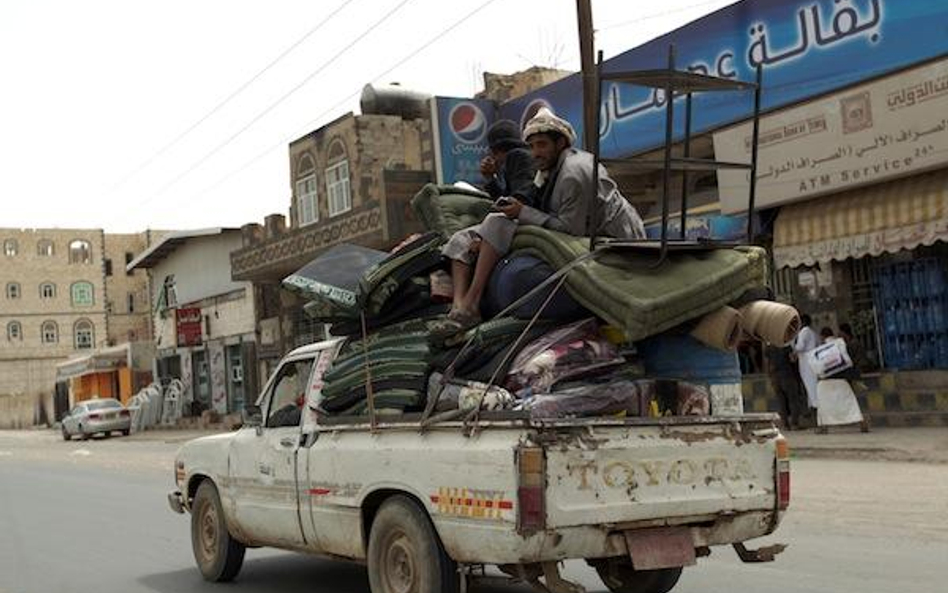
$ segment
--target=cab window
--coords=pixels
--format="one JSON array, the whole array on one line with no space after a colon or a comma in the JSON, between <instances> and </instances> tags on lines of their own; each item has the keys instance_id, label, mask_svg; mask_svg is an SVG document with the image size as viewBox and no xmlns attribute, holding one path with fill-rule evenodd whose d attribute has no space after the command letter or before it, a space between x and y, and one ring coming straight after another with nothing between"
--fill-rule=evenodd
<instances>
[{"instance_id":1,"label":"cab window","mask_svg":"<svg viewBox=\"0 0 948 593\"><path fill-rule=\"evenodd\" d=\"M265 426L269 428L291 426L299 426L308 380L313 364L313 359L288 362L282 366L272 388L267 418Z\"/></svg>"}]
</instances>

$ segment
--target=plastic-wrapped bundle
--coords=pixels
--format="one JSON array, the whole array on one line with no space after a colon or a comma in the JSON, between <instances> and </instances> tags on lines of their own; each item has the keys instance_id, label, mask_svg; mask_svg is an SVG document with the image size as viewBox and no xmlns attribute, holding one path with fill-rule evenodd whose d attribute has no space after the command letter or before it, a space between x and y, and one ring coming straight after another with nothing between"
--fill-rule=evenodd
<instances>
[{"instance_id":1,"label":"plastic-wrapped bundle","mask_svg":"<svg viewBox=\"0 0 948 593\"><path fill-rule=\"evenodd\" d=\"M594 371L619 365L626 361L619 355L616 346L600 335L597 320L590 318L550 331L532 342L519 353L510 368L505 385L514 392L526 390L533 393L547 392L559 381Z\"/></svg>"},{"instance_id":2,"label":"plastic-wrapped bundle","mask_svg":"<svg viewBox=\"0 0 948 593\"><path fill-rule=\"evenodd\" d=\"M634 381L620 380L606 383L583 385L552 393L536 395L524 400L520 407L530 412L531 417L541 419L616 415L620 414L639 417L654 415L686 415L699 416L708 415L710 407L710 396L707 389L701 386L685 382L658 382L650 380L640 380Z\"/></svg>"}]
</instances>

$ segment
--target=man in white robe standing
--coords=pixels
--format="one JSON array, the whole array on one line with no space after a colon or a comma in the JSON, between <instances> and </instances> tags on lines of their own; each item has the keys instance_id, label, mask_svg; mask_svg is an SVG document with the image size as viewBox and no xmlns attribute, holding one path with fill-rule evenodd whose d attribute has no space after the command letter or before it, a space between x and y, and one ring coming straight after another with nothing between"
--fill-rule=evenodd
<instances>
[{"instance_id":1,"label":"man in white robe standing","mask_svg":"<svg viewBox=\"0 0 948 593\"><path fill-rule=\"evenodd\" d=\"M817 409L817 391L818 377L809 363L807 353L819 346L819 339L815 331L810 327L812 322L811 317L804 313L801 317L802 327L795 340L793 347L796 355L799 373L807 395L809 407L813 409Z\"/></svg>"}]
</instances>

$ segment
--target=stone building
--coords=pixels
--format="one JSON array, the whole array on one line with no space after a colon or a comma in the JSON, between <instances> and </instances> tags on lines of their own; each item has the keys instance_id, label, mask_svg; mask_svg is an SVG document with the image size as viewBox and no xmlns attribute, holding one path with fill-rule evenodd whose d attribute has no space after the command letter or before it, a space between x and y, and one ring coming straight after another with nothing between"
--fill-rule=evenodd
<instances>
[{"instance_id":1,"label":"stone building","mask_svg":"<svg viewBox=\"0 0 948 593\"><path fill-rule=\"evenodd\" d=\"M483 72L484 90L476 95L476 98L482 98L492 100L498 103L502 103L513 99L557 81L574 73L571 71L536 66L510 75L504 74Z\"/></svg>"},{"instance_id":2,"label":"stone building","mask_svg":"<svg viewBox=\"0 0 948 593\"><path fill-rule=\"evenodd\" d=\"M149 242L149 233L117 235L107 234L98 229L0 229L0 335L0 426L31 425L34 421L51 420L54 416L53 396L56 379L56 365L73 356L86 354L131 339L148 338L150 334L147 308L135 309L146 290L147 278L144 273L126 275L121 266L113 266L112 261ZM128 295L133 295L132 310L128 308Z\"/></svg>"},{"instance_id":3,"label":"stone building","mask_svg":"<svg viewBox=\"0 0 948 593\"><path fill-rule=\"evenodd\" d=\"M348 242L378 249L389 249L408 235L422 229L411 213L409 201L422 186L434 178L429 121L425 104L409 110L396 102L397 114L386 113L348 114L292 142L289 147L291 197L288 222L281 213L267 216L264 225L250 224L243 226L243 244L231 256L233 280L253 282L256 299L259 371L265 378L281 355L291 348L324 337L323 329L310 321L302 311L302 300L280 288L281 280L332 246Z\"/></svg>"}]
</instances>

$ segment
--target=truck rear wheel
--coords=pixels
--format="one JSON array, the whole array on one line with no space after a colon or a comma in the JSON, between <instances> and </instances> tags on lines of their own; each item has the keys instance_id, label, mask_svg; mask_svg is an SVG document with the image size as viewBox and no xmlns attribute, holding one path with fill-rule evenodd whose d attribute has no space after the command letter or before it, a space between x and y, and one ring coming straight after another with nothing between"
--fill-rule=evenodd
<instances>
[{"instance_id":1,"label":"truck rear wheel","mask_svg":"<svg viewBox=\"0 0 948 593\"><path fill-rule=\"evenodd\" d=\"M446 553L429 518L423 509L411 499L401 495L391 497L384 502L375 517L370 529L367 559L369 580L372 593L457 593L459 584L459 577L456 564Z\"/></svg>"},{"instance_id":2,"label":"truck rear wheel","mask_svg":"<svg viewBox=\"0 0 948 593\"><path fill-rule=\"evenodd\" d=\"M217 489L210 480L205 480L199 485L191 507L191 537L194 556L199 569L205 580L213 582L225 582L234 579L241 569L246 547L232 537L227 529Z\"/></svg>"},{"instance_id":3,"label":"truck rear wheel","mask_svg":"<svg viewBox=\"0 0 948 593\"><path fill-rule=\"evenodd\" d=\"M613 593L667 593L676 585L682 572L682 567L651 570L635 570L630 560L626 558L609 558L590 562L596 570L606 587Z\"/></svg>"}]
</instances>

